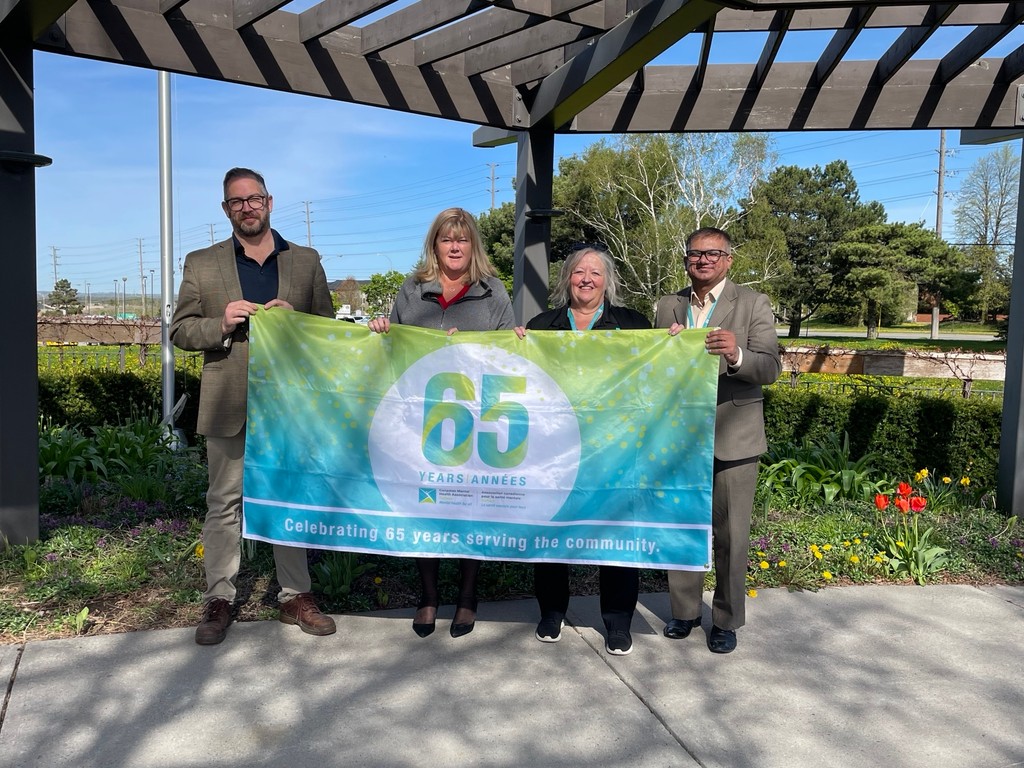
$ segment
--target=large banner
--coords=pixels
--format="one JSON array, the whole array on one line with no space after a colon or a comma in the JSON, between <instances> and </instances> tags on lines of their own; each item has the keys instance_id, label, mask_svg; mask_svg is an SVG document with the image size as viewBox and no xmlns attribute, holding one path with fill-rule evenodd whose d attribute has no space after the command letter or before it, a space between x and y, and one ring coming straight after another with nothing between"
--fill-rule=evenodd
<instances>
[{"instance_id":1,"label":"large banner","mask_svg":"<svg viewBox=\"0 0 1024 768\"><path fill-rule=\"evenodd\" d=\"M512 331L455 333L400 326L381 336L354 324L293 312L269 309L252 316L244 480L244 536L271 542L370 553L621 565L654 568L705 570L709 567L714 424L719 360L704 351L705 330L685 331L671 338L665 330L580 332L530 331L522 341Z\"/></svg>"}]
</instances>

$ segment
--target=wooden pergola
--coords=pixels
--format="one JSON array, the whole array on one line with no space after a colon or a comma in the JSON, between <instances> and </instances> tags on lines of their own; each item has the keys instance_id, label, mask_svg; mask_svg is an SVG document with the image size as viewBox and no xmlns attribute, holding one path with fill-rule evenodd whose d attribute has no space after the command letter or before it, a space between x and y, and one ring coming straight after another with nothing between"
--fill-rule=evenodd
<instances>
[{"instance_id":1,"label":"wooden pergola","mask_svg":"<svg viewBox=\"0 0 1024 768\"><path fill-rule=\"evenodd\" d=\"M0 222L10 245L7 326L0 351L9 371L0 380L0 534L15 543L38 536L34 169L50 162L35 152L32 51L41 50L473 123L477 145L518 142L515 256L515 310L520 320L538 311L545 300L555 133L585 133L919 129L999 129L988 135L1015 138L1024 122L1024 45L997 59L987 54L1024 20L1024 2L956 3L841 0L499 0L322 0L296 13L279 0L0 0ZM1009 338L999 491L1003 506L1017 514L1024 512L1024 481L1013 471L1023 456L1020 399L1022 373L1024 281L1018 281ZM806 31L829 37L821 52L797 62L778 60L784 42ZM888 30L889 46L873 60L846 60L854 41L876 30ZM916 56L938 31L954 27L967 32L934 60ZM650 63L687 37L695 41L689 62L669 66ZM721 51L755 51L747 63L720 63Z\"/></svg>"}]
</instances>

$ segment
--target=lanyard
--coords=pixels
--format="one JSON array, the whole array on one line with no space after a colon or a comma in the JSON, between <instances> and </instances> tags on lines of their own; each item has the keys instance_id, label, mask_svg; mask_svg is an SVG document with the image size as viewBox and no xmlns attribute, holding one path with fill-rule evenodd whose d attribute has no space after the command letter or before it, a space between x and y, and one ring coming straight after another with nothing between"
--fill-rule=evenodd
<instances>
[{"instance_id":1,"label":"lanyard","mask_svg":"<svg viewBox=\"0 0 1024 768\"><path fill-rule=\"evenodd\" d=\"M717 303L717 297L712 297L711 306L707 313L701 326L701 327L706 328L709 326L710 320ZM696 327L692 308L692 294L691 299L688 303L687 314L687 328L692 328Z\"/></svg>"},{"instance_id":2,"label":"lanyard","mask_svg":"<svg viewBox=\"0 0 1024 768\"><path fill-rule=\"evenodd\" d=\"M585 330L591 330L596 322L601 316L603 313L604 307L603 302L596 311L590 322ZM571 308L567 308L568 316L571 328L575 331L578 330Z\"/></svg>"}]
</instances>

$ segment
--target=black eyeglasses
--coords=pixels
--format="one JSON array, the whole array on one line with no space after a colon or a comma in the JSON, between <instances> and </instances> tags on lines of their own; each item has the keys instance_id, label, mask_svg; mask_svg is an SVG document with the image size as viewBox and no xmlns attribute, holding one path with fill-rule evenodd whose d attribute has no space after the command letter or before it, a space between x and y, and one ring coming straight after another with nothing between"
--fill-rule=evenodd
<instances>
[{"instance_id":1,"label":"black eyeglasses","mask_svg":"<svg viewBox=\"0 0 1024 768\"><path fill-rule=\"evenodd\" d=\"M264 208L267 200L267 196L259 195L253 195L246 198L228 198L225 202L229 210L236 212L241 211L246 203L251 210L260 210Z\"/></svg>"},{"instance_id":2,"label":"black eyeglasses","mask_svg":"<svg viewBox=\"0 0 1024 768\"><path fill-rule=\"evenodd\" d=\"M687 250L685 256L688 261L697 261L702 257L712 264L716 263L724 257L729 256L729 252L717 249L711 250Z\"/></svg>"}]
</instances>

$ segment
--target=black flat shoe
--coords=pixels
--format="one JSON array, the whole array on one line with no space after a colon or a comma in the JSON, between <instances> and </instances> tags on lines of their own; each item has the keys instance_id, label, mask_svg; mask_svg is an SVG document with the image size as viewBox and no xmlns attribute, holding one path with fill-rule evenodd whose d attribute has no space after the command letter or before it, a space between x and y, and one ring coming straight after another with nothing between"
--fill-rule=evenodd
<instances>
[{"instance_id":1,"label":"black flat shoe","mask_svg":"<svg viewBox=\"0 0 1024 768\"><path fill-rule=\"evenodd\" d=\"M701 623L700 617L697 618L688 620L672 619L666 624L663 632L666 637L672 639L686 639L694 628L699 628Z\"/></svg>"},{"instance_id":2,"label":"black flat shoe","mask_svg":"<svg viewBox=\"0 0 1024 768\"><path fill-rule=\"evenodd\" d=\"M708 648L712 653L725 654L734 651L737 645L736 634L735 630L728 630L713 626L708 638Z\"/></svg>"}]
</instances>

